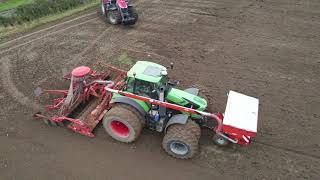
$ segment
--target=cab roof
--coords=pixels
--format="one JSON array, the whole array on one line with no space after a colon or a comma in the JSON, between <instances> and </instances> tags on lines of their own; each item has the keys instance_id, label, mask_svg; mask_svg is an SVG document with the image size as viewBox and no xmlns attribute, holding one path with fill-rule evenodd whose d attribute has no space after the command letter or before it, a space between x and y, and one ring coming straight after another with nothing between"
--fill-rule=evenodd
<instances>
[{"instance_id":1,"label":"cab roof","mask_svg":"<svg viewBox=\"0 0 320 180\"><path fill-rule=\"evenodd\" d=\"M127 72L127 76L130 77L134 77L134 72L135 74L135 78L149 82L156 83L160 81L163 76L164 71L166 74L167 70L166 67L163 66L152 62L146 61L137 61L135 65Z\"/></svg>"}]
</instances>

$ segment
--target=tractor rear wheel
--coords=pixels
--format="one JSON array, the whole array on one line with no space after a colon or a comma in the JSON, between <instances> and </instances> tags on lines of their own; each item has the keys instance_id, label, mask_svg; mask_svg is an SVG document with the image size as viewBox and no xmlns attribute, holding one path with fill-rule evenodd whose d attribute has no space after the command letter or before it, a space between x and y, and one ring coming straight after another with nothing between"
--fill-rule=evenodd
<instances>
[{"instance_id":1,"label":"tractor rear wheel","mask_svg":"<svg viewBox=\"0 0 320 180\"><path fill-rule=\"evenodd\" d=\"M131 6L132 7L128 7L128 13L129 13L131 17L135 19L135 22L133 23L137 22L138 18L138 14L135 8Z\"/></svg>"},{"instance_id":2,"label":"tractor rear wheel","mask_svg":"<svg viewBox=\"0 0 320 180\"><path fill-rule=\"evenodd\" d=\"M193 121L192 120L188 120L186 124L175 124L170 126L167 131L163 139L162 145L165 151L170 155L176 158L183 159L187 159L191 158L197 153L198 149L198 144L200 136L200 129L198 125Z\"/></svg>"},{"instance_id":3,"label":"tractor rear wheel","mask_svg":"<svg viewBox=\"0 0 320 180\"><path fill-rule=\"evenodd\" d=\"M132 107L128 105L122 104L116 104L107 112L103 121L103 125L107 133L113 138L121 142L128 143L135 141L139 136L141 133L142 129L144 125L144 117L140 115L140 114L137 110Z\"/></svg>"},{"instance_id":4,"label":"tractor rear wheel","mask_svg":"<svg viewBox=\"0 0 320 180\"><path fill-rule=\"evenodd\" d=\"M196 139L200 139L201 135L201 130L199 125L194 121L190 119L189 119L186 125L187 126L187 130L188 129L198 138Z\"/></svg>"}]
</instances>

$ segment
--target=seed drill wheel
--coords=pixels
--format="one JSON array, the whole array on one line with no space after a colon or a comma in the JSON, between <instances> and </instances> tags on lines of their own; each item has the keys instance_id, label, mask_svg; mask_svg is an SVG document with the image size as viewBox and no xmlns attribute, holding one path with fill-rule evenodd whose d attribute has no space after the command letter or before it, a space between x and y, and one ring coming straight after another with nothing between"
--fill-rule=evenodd
<instances>
[{"instance_id":1,"label":"seed drill wheel","mask_svg":"<svg viewBox=\"0 0 320 180\"><path fill-rule=\"evenodd\" d=\"M138 111L132 107L128 105L122 104L116 104L107 112L103 121L103 125L107 133L113 138L121 142L129 143L134 141L138 138L141 133L142 129L144 125L144 118L140 115Z\"/></svg>"},{"instance_id":2,"label":"seed drill wheel","mask_svg":"<svg viewBox=\"0 0 320 180\"><path fill-rule=\"evenodd\" d=\"M214 143L218 145L219 146L224 147L222 146L227 146L229 143L229 141L225 138L218 134L215 134L213 137L213 139Z\"/></svg>"},{"instance_id":3,"label":"seed drill wheel","mask_svg":"<svg viewBox=\"0 0 320 180\"><path fill-rule=\"evenodd\" d=\"M108 22L113 25L116 25L121 23L122 19L120 12L117 10L111 10L106 12L106 17Z\"/></svg>"},{"instance_id":4,"label":"seed drill wheel","mask_svg":"<svg viewBox=\"0 0 320 180\"><path fill-rule=\"evenodd\" d=\"M163 139L162 145L165 151L170 155L176 158L183 159L187 159L191 158L197 153L198 149L198 144L200 136L201 131L199 126L193 121L189 119L186 124L175 124L170 126L167 131Z\"/></svg>"}]
</instances>

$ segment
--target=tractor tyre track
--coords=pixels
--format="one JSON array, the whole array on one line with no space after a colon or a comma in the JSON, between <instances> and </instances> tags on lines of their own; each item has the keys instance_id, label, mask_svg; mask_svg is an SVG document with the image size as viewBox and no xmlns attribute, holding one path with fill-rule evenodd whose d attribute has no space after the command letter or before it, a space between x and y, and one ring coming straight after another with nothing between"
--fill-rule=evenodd
<instances>
[{"instance_id":1,"label":"tractor tyre track","mask_svg":"<svg viewBox=\"0 0 320 180\"><path fill-rule=\"evenodd\" d=\"M19 90L15 85L15 84L12 80L10 71L11 65L9 59L5 59L0 62L1 64L1 69L0 73L1 77L1 81L4 88L7 92L13 98L22 105L27 106L25 107L30 107L35 111L39 111L42 107L38 104L33 101L23 94L23 92L19 91Z\"/></svg>"}]
</instances>

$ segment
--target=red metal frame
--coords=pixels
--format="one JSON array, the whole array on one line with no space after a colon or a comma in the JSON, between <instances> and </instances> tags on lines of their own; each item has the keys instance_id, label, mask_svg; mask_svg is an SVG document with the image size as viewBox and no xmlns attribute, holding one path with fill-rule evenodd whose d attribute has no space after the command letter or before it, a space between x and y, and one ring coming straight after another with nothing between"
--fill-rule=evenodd
<instances>
[{"instance_id":1,"label":"red metal frame","mask_svg":"<svg viewBox=\"0 0 320 180\"><path fill-rule=\"evenodd\" d=\"M75 100L67 107L64 106L64 103L67 97L68 90L45 90L44 92L48 94L59 94L63 96L52 100L53 104L45 106L45 112L56 111L56 115L52 116L43 115L40 113L35 114L35 117L48 120L53 122L57 122L70 121L68 128L76 132L89 137L95 137L92 131L101 120L106 112L111 108L110 102L112 97L112 93L106 91L103 84L96 83L95 81L100 80L104 80L109 79L111 75L115 76L113 81L114 83L108 85L107 87L115 89L122 89L125 84L125 80L127 72L119 69L115 67L107 65L109 71L105 73L98 73L94 71L90 72L85 82L71 82L75 93L77 90L81 90L81 93L77 93L74 98ZM97 106L85 119L81 120L68 117L75 109L80 103L87 101L91 97L98 98L99 102ZM67 74L69 75L64 76L64 79L71 80L71 74ZM80 83L82 83L82 88L80 84Z\"/></svg>"}]
</instances>

